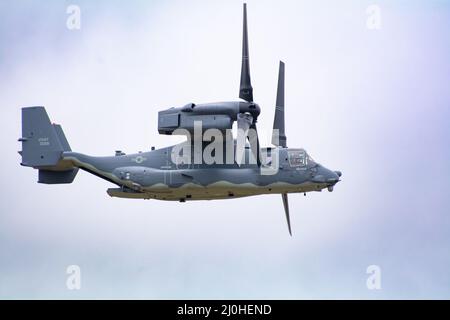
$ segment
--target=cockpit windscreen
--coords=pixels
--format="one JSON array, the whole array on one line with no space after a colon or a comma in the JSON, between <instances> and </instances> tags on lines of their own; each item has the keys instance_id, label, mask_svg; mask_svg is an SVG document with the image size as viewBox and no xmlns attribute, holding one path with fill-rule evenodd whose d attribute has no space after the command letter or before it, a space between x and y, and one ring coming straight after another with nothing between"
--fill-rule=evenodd
<instances>
[{"instance_id":1,"label":"cockpit windscreen","mask_svg":"<svg viewBox=\"0 0 450 320\"><path fill-rule=\"evenodd\" d=\"M313 164L315 163L313 159L309 156L305 150L301 149L297 150L289 150L288 153L288 157L289 165L292 167L303 167L308 165L309 164Z\"/></svg>"}]
</instances>

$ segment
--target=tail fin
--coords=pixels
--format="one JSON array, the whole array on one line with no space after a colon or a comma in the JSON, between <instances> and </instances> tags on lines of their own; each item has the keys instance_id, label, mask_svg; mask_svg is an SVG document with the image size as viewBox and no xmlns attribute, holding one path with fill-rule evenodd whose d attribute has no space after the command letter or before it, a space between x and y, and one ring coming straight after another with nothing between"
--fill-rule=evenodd
<instances>
[{"instance_id":1,"label":"tail fin","mask_svg":"<svg viewBox=\"0 0 450 320\"><path fill-rule=\"evenodd\" d=\"M70 147L66 138L60 125L55 124L51 124L50 120L44 107L27 107L22 109L22 137L18 140L22 142L22 150L20 153L22 157L21 165L32 167L39 169L39 182L52 184L59 183L72 183L78 170L77 168L68 168L60 163L62 159L62 153L65 151L71 151Z\"/></svg>"}]
</instances>

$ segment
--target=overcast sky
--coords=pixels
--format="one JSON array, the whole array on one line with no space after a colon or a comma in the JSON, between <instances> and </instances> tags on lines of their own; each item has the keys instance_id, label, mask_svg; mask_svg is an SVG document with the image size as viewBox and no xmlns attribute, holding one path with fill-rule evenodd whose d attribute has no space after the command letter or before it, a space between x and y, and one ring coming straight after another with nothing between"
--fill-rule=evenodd
<instances>
[{"instance_id":1,"label":"overcast sky","mask_svg":"<svg viewBox=\"0 0 450 320\"><path fill-rule=\"evenodd\" d=\"M0 159L0 298L220 298L450 298L450 87L450 3L446 1L331 1L248 1L248 13L251 73L255 99L260 105L259 129L263 145L269 145L273 119L279 59L286 63L286 127L289 147L304 147L316 161L331 169L343 171L342 181L331 192L290 195L293 236L289 238L280 195L273 195L231 200L178 203L110 198L105 191L111 184L81 171L72 185L37 185L37 171L19 165L21 106L44 105L53 121L62 125L73 150L92 155L111 155L119 149L129 153L172 145L177 139L157 134L157 111L189 103L237 100L241 62L242 1L4 1L0 1L0 110L2 155ZM81 267L81 290L66 289L66 267L75 264ZM366 268L376 264L381 269L381 290L368 290ZM68 5L77 4L81 10L81 29L67 29ZM367 27L367 8L375 3L382 14L378 30Z\"/></svg>"}]
</instances>

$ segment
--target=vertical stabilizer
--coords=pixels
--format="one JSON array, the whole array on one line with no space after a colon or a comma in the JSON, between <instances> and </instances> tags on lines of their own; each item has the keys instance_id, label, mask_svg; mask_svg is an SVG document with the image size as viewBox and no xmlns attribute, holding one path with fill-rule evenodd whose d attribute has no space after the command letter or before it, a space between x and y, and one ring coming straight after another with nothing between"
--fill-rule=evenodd
<instances>
[{"instance_id":1,"label":"vertical stabilizer","mask_svg":"<svg viewBox=\"0 0 450 320\"><path fill-rule=\"evenodd\" d=\"M21 165L32 167L39 169L39 178L38 182L50 184L71 183L77 174L78 168L72 168L60 165L63 151L72 151L60 125L52 124L44 107L27 107L22 109L22 136L19 140L22 144L22 151L20 153L22 157Z\"/></svg>"}]
</instances>

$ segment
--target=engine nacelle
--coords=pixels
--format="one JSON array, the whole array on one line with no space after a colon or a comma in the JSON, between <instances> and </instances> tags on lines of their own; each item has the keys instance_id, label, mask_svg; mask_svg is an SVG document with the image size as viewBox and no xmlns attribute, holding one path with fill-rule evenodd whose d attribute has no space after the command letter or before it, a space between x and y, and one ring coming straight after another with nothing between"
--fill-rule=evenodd
<instances>
[{"instance_id":1,"label":"engine nacelle","mask_svg":"<svg viewBox=\"0 0 450 320\"><path fill-rule=\"evenodd\" d=\"M200 104L196 105L192 103L186 105L180 108L172 108L158 112L158 130L160 134L172 135L176 129L184 129L192 133L196 122L201 124L202 131L210 129L216 129L221 130L232 129L233 122L237 120L238 113L249 113L256 119L260 113L260 109L258 105L254 103L240 102L222 102L218 103Z\"/></svg>"}]
</instances>

